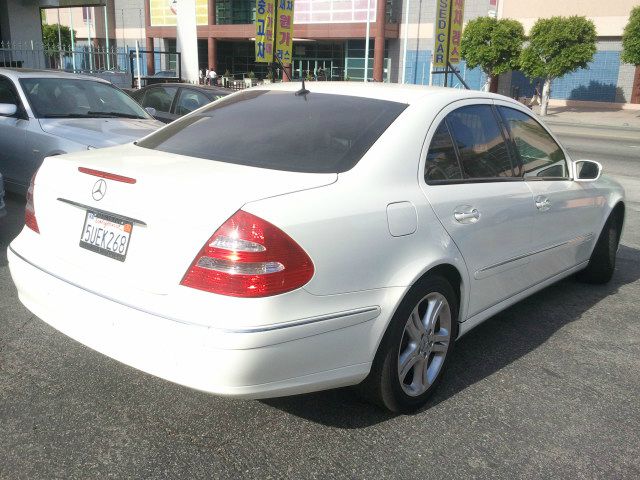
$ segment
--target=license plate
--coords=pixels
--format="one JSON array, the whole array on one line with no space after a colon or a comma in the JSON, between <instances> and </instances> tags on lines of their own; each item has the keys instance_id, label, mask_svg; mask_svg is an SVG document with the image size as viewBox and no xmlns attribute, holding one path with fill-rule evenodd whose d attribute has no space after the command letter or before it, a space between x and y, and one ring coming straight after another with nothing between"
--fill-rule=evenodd
<instances>
[{"instance_id":1,"label":"license plate","mask_svg":"<svg viewBox=\"0 0 640 480\"><path fill-rule=\"evenodd\" d=\"M87 211L79 245L81 247L106 256L113 259L123 262L126 257L133 226L131 222L118 217L102 213Z\"/></svg>"}]
</instances>

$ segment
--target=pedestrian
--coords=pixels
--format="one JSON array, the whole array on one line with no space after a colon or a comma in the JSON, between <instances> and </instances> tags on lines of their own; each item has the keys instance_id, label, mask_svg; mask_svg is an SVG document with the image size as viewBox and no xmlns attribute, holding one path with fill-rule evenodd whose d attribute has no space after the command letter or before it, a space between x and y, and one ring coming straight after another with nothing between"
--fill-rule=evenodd
<instances>
[{"instance_id":1,"label":"pedestrian","mask_svg":"<svg viewBox=\"0 0 640 480\"><path fill-rule=\"evenodd\" d=\"M204 73L203 69L200 69L199 72L199 83L200 85L204 84Z\"/></svg>"},{"instance_id":2,"label":"pedestrian","mask_svg":"<svg viewBox=\"0 0 640 480\"><path fill-rule=\"evenodd\" d=\"M214 70L212 66L209 71L209 78L210 80L209 84L212 85L216 85L217 79L217 74Z\"/></svg>"},{"instance_id":3,"label":"pedestrian","mask_svg":"<svg viewBox=\"0 0 640 480\"><path fill-rule=\"evenodd\" d=\"M538 81L535 86L534 90L534 94L530 101L528 105L530 109L531 108L536 105L540 105L541 103L541 99L540 82Z\"/></svg>"},{"instance_id":4,"label":"pedestrian","mask_svg":"<svg viewBox=\"0 0 640 480\"><path fill-rule=\"evenodd\" d=\"M209 85L210 76L210 72L209 68L206 68L204 82L207 85Z\"/></svg>"}]
</instances>

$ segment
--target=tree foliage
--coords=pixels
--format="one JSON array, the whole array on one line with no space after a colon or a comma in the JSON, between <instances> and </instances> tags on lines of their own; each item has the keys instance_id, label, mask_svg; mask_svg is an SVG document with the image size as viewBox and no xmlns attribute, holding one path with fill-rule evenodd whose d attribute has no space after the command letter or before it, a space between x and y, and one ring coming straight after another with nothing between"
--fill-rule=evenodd
<instances>
[{"instance_id":1,"label":"tree foliage","mask_svg":"<svg viewBox=\"0 0 640 480\"><path fill-rule=\"evenodd\" d=\"M623 51L621 57L622 61L635 65L640 65L640 6L636 6L631 12L629 21L624 30L622 38Z\"/></svg>"},{"instance_id":2,"label":"tree foliage","mask_svg":"<svg viewBox=\"0 0 640 480\"><path fill-rule=\"evenodd\" d=\"M516 20L506 19L499 20L489 17L481 17L469 21L464 30L461 42L461 54L470 69L479 66L488 76L495 76L509 71L518 68L524 38L524 30L522 24Z\"/></svg>"},{"instance_id":3,"label":"tree foliage","mask_svg":"<svg viewBox=\"0 0 640 480\"><path fill-rule=\"evenodd\" d=\"M581 68L585 68L592 59L596 51L596 30L593 22L584 17L576 16L569 17L554 17L538 20L530 31L529 44L522 52L521 59L521 69L529 78L541 77L548 79L557 78Z\"/></svg>"},{"instance_id":4,"label":"tree foliage","mask_svg":"<svg viewBox=\"0 0 640 480\"><path fill-rule=\"evenodd\" d=\"M59 44L58 29L58 24L42 24L42 40L44 45L48 48L53 48L57 49ZM61 45L63 48L68 47L71 43L71 33L69 27L60 25L60 29Z\"/></svg>"}]
</instances>

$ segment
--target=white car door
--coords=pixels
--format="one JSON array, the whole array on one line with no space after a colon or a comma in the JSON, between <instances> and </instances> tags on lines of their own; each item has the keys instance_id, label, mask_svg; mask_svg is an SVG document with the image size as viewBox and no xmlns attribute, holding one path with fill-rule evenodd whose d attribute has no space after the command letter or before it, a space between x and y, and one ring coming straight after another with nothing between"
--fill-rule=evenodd
<instances>
[{"instance_id":1,"label":"white car door","mask_svg":"<svg viewBox=\"0 0 640 480\"><path fill-rule=\"evenodd\" d=\"M421 165L424 180L420 180L424 193L439 219L463 255L471 281L467 319L472 316L529 287L533 282L527 267L531 245L535 209L531 192L523 179L514 177L511 154L506 141L506 133L490 100L464 100L452 104L441 112L429 128Z\"/></svg>"},{"instance_id":2,"label":"white car door","mask_svg":"<svg viewBox=\"0 0 640 480\"><path fill-rule=\"evenodd\" d=\"M519 173L523 176L534 197L535 210L532 243L531 272L535 276L536 284L588 260L592 246L599 233L596 229L599 223L602 207L606 200L593 183L581 183L572 180L567 155L546 128L524 109L514 108L513 104L497 101L496 106L510 135Z\"/></svg>"}]
</instances>

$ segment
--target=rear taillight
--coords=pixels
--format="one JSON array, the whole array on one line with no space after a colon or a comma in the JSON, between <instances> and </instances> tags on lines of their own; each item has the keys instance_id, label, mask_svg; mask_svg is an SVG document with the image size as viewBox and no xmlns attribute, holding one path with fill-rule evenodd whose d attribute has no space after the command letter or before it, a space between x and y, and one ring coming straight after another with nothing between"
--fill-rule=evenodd
<instances>
[{"instance_id":1,"label":"rear taillight","mask_svg":"<svg viewBox=\"0 0 640 480\"><path fill-rule=\"evenodd\" d=\"M264 297L291 291L304 285L313 277L314 269L312 261L303 249L289 236L271 223L249 213L239 210L221 226L207 242L198 254L181 281L181 285L223 295L242 297Z\"/></svg>"},{"instance_id":2,"label":"rear taillight","mask_svg":"<svg viewBox=\"0 0 640 480\"><path fill-rule=\"evenodd\" d=\"M33 175L31 179L29 187L27 191L26 197L25 216L25 225L35 232L40 234L36 216L34 204L34 189L35 179L37 174L37 170Z\"/></svg>"}]
</instances>

